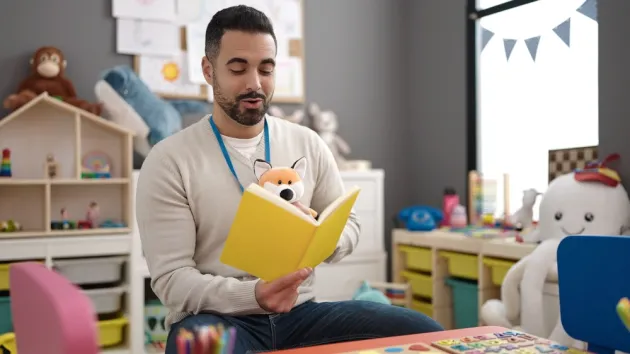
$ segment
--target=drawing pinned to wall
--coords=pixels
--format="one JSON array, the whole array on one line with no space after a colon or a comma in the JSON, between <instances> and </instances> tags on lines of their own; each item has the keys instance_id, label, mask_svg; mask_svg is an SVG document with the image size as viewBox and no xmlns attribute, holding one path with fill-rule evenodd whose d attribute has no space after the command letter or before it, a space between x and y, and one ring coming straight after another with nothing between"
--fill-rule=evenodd
<instances>
[{"instance_id":1,"label":"drawing pinned to wall","mask_svg":"<svg viewBox=\"0 0 630 354\"><path fill-rule=\"evenodd\" d=\"M179 53L181 48L180 33L180 28L176 25L168 22L146 21L135 19L117 19L117 52L122 54L155 55L175 55Z\"/></svg>"},{"instance_id":2,"label":"drawing pinned to wall","mask_svg":"<svg viewBox=\"0 0 630 354\"><path fill-rule=\"evenodd\" d=\"M176 0L176 17L175 21L178 25L183 26L189 23L196 22L202 20L204 12L205 0Z\"/></svg>"},{"instance_id":3,"label":"drawing pinned to wall","mask_svg":"<svg viewBox=\"0 0 630 354\"><path fill-rule=\"evenodd\" d=\"M131 18L147 20L172 21L175 19L176 11L175 0L112 0L112 12L114 17L119 18Z\"/></svg>"},{"instance_id":4,"label":"drawing pinned to wall","mask_svg":"<svg viewBox=\"0 0 630 354\"><path fill-rule=\"evenodd\" d=\"M300 59L292 57L286 57L282 58L277 58L275 73L276 71L276 82L274 95L277 95L281 97L300 97L303 95L302 68L302 63Z\"/></svg>"},{"instance_id":5,"label":"drawing pinned to wall","mask_svg":"<svg viewBox=\"0 0 630 354\"><path fill-rule=\"evenodd\" d=\"M148 56L142 56L139 58L138 65L139 76L153 92L158 92L165 95L174 96L198 96L202 93L199 85L188 82L186 74L186 64L185 55L183 52L178 55L168 57Z\"/></svg>"},{"instance_id":6,"label":"drawing pinned to wall","mask_svg":"<svg viewBox=\"0 0 630 354\"><path fill-rule=\"evenodd\" d=\"M188 73L189 75L189 80L194 83L201 84L206 84L206 82L202 71L201 64L202 59L205 54L205 34L207 23L205 22L197 22L186 25L186 43L190 44L187 49L187 62L190 69Z\"/></svg>"}]
</instances>

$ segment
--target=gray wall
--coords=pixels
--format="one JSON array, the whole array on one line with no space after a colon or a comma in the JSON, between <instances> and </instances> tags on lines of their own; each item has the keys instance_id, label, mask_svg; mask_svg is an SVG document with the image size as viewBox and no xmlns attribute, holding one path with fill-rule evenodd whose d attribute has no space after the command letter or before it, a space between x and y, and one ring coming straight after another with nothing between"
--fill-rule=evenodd
<instances>
[{"instance_id":1,"label":"gray wall","mask_svg":"<svg viewBox=\"0 0 630 354\"><path fill-rule=\"evenodd\" d=\"M611 153L616 152L621 154L620 169L621 176L627 189L630 190L630 130L630 71L627 66L630 61L630 49L627 45L627 35L630 31L630 24L627 20L627 16L630 12L630 1L603 0L598 2L599 44L599 138L600 156Z\"/></svg>"},{"instance_id":2,"label":"gray wall","mask_svg":"<svg viewBox=\"0 0 630 354\"><path fill-rule=\"evenodd\" d=\"M411 203L440 205L442 189L447 185L454 186L463 198L465 185L465 0L306 0L306 96L308 102L317 102L323 109L335 111L340 118L340 133L351 145L354 158L371 160L376 168L386 169L386 194L387 244L389 244L390 217L399 209ZM38 46L55 45L62 49L68 58L67 75L74 83L80 96L94 100L93 85L102 71L118 64L131 64L131 57L115 54L115 22L111 15L110 0L77 1L73 0L22 0L0 2L0 32L9 35L0 52L0 64L6 76L0 82L0 97L4 98L15 90L19 82L27 74L29 57Z\"/></svg>"}]
</instances>

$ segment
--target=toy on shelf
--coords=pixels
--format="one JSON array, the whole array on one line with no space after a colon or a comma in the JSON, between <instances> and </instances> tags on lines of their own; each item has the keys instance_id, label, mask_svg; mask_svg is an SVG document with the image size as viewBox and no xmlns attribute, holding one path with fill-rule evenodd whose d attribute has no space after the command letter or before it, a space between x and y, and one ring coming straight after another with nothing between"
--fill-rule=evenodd
<instances>
[{"instance_id":1,"label":"toy on shelf","mask_svg":"<svg viewBox=\"0 0 630 354\"><path fill-rule=\"evenodd\" d=\"M624 297L619 302L616 307L617 313L619 317L627 329L630 331L630 301L629 299Z\"/></svg>"},{"instance_id":2,"label":"toy on shelf","mask_svg":"<svg viewBox=\"0 0 630 354\"><path fill-rule=\"evenodd\" d=\"M57 163L53 154L49 154L46 156L45 169L45 175L49 178L56 178L58 174L58 163Z\"/></svg>"},{"instance_id":3,"label":"toy on shelf","mask_svg":"<svg viewBox=\"0 0 630 354\"><path fill-rule=\"evenodd\" d=\"M443 199L443 212L444 218L441 223L441 226L451 226L451 215L454 208L460 203L459 197L456 192L454 188L450 187L444 190Z\"/></svg>"},{"instance_id":4,"label":"toy on shelf","mask_svg":"<svg viewBox=\"0 0 630 354\"><path fill-rule=\"evenodd\" d=\"M535 189L531 188L523 192L522 204L521 208L516 211L509 219L511 224L515 226L517 230L521 231L532 226L533 221L534 207L538 196L542 194Z\"/></svg>"},{"instance_id":5,"label":"toy on shelf","mask_svg":"<svg viewBox=\"0 0 630 354\"><path fill-rule=\"evenodd\" d=\"M10 149L3 149L2 152L2 158L0 166L0 177L12 177L11 160L11 153Z\"/></svg>"},{"instance_id":6,"label":"toy on shelf","mask_svg":"<svg viewBox=\"0 0 630 354\"><path fill-rule=\"evenodd\" d=\"M450 219L450 226L454 228L464 228L468 225L466 207L462 205L459 204L452 208Z\"/></svg>"},{"instance_id":7,"label":"toy on shelf","mask_svg":"<svg viewBox=\"0 0 630 354\"><path fill-rule=\"evenodd\" d=\"M111 178L111 161L109 157L105 153L98 151L94 151L84 155L82 162L82 168L81 179L87 179Z\"/></svg>"},{"instance_id":8,"label":"toy on shelf","mask_svg":"<svg viewBox=\"0 0 630 354\"><path fill-rule=\"evenodd\" d=\"M91 228L93 225L97 225L97 219L99 218L100 214L100 209L98 203L92 201L89 206L86 215L86 220L90 225Z\"/></svg>"},{"instance_id":9,"label":"toy on shelf","mask_svg":"<svg viewBox=\"0 0 630 354\"><path fill-rule=\"evenodd\" d=\"M6 220L8 221L4 221L0 222L0 232L13 232L22 231L22 225L18 222L14 220Z\"/></svg>"},{"instance_id":10,"label":"toy on shelf","mask_svg":"<svg viewBox=\"0 0 630 354\"><path fill-rule=\"evenodd\" d=\"M61 219L57 221L52 221L51 224L51 229L54 230L72 230L77 228L77 226L76 222L69 220L69 214L66 208L65 207L60 209L60 215Z\"/></svg>"}]
</instances>

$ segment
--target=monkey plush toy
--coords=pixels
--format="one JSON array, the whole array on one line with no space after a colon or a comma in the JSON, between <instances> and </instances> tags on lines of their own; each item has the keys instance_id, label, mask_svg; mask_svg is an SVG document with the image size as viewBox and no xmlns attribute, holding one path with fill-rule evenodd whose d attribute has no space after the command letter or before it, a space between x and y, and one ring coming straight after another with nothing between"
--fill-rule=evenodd
<instances>
[{"instance_id":1,"label":"monkey plush toy","mask_svg":"<svg viewBox=\"0 0 630 354\"><path fill-rule=\"evenodd\" d=\"M103 106L99 103L91 103L78 98L73 83L64 76L65 69L67 63L62 52L58 48L52 47L41 47L35 53L30 61L31 71L28 78L22 81L16 94L12 94L4 100L4 107L11 110L19 108L44 92L65 102L99 116Z\"/></svg>"}]
</instances>

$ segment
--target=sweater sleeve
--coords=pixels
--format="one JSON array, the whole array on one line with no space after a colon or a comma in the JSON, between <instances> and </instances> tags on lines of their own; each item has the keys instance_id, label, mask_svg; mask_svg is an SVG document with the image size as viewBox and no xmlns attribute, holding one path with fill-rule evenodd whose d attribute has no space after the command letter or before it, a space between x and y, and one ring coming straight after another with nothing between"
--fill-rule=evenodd
<instances>
[{"instance_id":1,"label":"sweater sleeve","mask_svg":"<svg viewBox=\"0 0 630 354\"><path fill-rule=\"evenodd\" d=\"M230 315L264 313L255 297L255 288L256 280L244 281L233 278L203 274L197 269L194 258L196 239L196 227L181 176L177 167L158 151L152 151L144 162L139 176L136 199L136 215L144 253L151 277L152 289L164 305L172 311L196 314L202 312L212 312Z\"/></svg>"},{"instance_id":2,"label":"sweater sleeve","mask_svg":"<svg viewBox=\"0 0 630 354\"><path fill-rule=\"evenodd\" d=\"M318 212L322 212L325 208L346 192L345 191L343 181L336 162L331 151L319 135L315 134L314 140L315 150L318 151L318 158L315 167L317 169L316 178L316 184L311 203L311 207ZM352 253L359 241L360 229L360 223L354 209L353 209L335 250L332 255L325 260L326 263L336 263Z\"/></svg>"}]
</instances>

